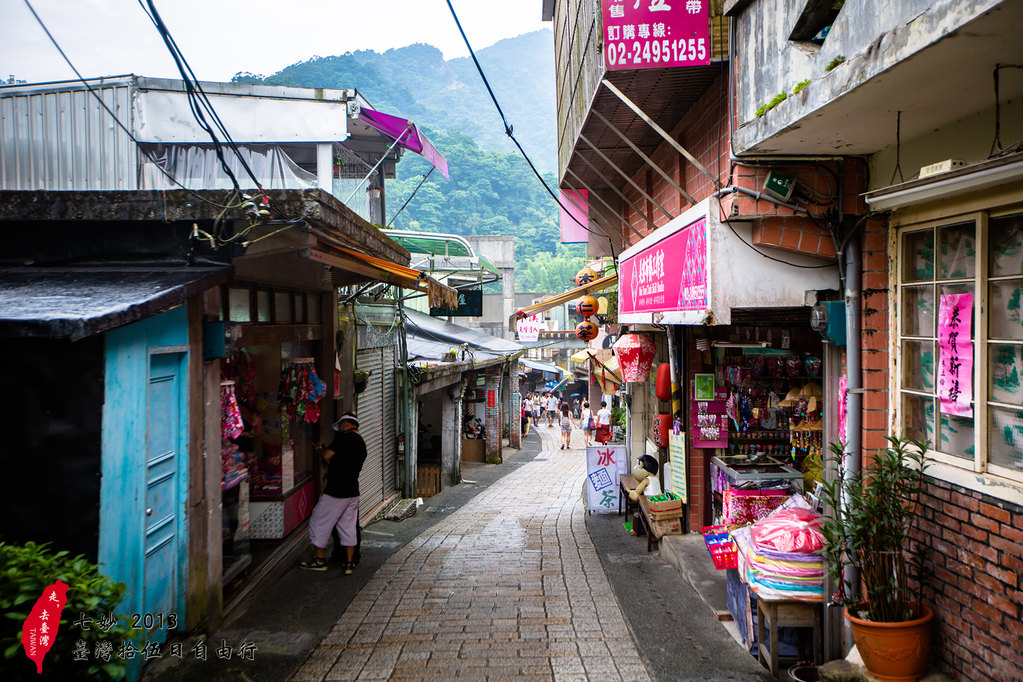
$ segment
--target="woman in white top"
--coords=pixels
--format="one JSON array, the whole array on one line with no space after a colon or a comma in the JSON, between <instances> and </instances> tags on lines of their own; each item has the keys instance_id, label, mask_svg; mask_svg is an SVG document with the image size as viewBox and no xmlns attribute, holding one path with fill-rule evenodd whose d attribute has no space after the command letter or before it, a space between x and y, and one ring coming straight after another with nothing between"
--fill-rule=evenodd
<instances>
[{"instance_id":1,"label":"woman in white top","mask_svg":"<svg viewBox=\"0 0 1023 682\"><path fill-rule=\"evenodd\" d=\"M607 407L606 401L600 401L601 409L597 412L596 419L596 429L595 438L600 444L605 444L611 440L611 412Z\"/></svg>"},{"instance_id":2,"label":"woman in white top","mask_svg":"<svg viewBox=\"0 0 1023 682\"><path fill-rule=\"evenodd\" d=\"M592 411L590 409L589 401L583 403L583 408L581 412L580 422L584 435L585 447L590 447L593 430L591 426Z\"/></svg>"}]
</instances>

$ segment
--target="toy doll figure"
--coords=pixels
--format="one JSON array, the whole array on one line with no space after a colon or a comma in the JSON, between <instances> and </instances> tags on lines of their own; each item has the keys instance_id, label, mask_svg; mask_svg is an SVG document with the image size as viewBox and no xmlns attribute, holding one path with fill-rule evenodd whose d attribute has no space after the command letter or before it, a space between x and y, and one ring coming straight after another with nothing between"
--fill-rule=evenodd
<instances>
[{"instance_id":1,"label":"toy doll figure","mask_svg":"<svg viewBox=\"0 0 1023 682\"><path fill-rule=\"evenodd\" d=\"M632 472L638 483L637 487L633 490L629 490L629 496L632 501L638 501L640 495L642 495L650 483L650 478L658 473L658 463L651 455L643 455L637 459L637 463Z\"/></svg>"}]
</instances>

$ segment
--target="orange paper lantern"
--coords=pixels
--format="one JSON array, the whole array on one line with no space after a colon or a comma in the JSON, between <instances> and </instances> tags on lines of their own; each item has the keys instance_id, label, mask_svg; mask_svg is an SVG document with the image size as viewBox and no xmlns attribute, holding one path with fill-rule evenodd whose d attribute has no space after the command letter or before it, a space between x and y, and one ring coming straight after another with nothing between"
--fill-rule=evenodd
<instances>
[{"instance_id":1,"label":"orange paper lantern","mask_svg":"<svg viewBox=\"0 0 1023 682\"><path fill-rule=\"evenodd\" d=\"M576 335L580 340L589 341L597 337L599 330L596 324L587 320L578 324L576 328Z\"/></svg>"},{"instance_id":2,"label":"orange paper lantern","mask_svg":"<svg viewBox=\"0 0 1023 682\"><path fill-rule=\"evenodd\" d=\"M591 283L597 279L597 273L589 267L585 267L577 273L574 279L575 284L578 286L582 286Z\"/></svg>"},{"instance_id":3,"label":"orange paper lantern","mask_svg":"<svg viewBox=\"0 0 1023 682\"><path fill-rule=\"evenodd\" d=\"M589 317L597 313L599 306L597 299L595 297L587 295L582 297L577 301L576 308L579 314L584 317Z\"/></svg>"}]
</instances>

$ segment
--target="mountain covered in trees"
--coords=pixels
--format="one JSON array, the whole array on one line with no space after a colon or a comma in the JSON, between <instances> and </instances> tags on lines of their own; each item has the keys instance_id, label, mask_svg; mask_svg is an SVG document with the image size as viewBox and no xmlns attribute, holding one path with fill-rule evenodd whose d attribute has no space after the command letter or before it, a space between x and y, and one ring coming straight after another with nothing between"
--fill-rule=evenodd
<instances>
[{"instance_id":1,"label":"mountain covered in trees","mask_svg":"<svg viewBox=\"0 0 1023 682\"><path fill-rule=\"evenodd\" d=\"M505 133L503 123L470 57L445 60L439 49L422 43L380 52L364 50L327 57L313 57L268 76L239 72L232 81L308 87L358 89L378 110L414 120L449 162L450 180L434 172L399 215L395 215L430 170L428 162L408 152L398 166L396 179L387 183L388 220L395 228L470 235L516 235L516 287L518 291L561 291L582 264L583 247L559 245L558 208ZM550 30L541 30L504 40L476 52L480 63L516 137L551 189L555 189L556 139L553 38Z\"/></svg>"}]
</instances>

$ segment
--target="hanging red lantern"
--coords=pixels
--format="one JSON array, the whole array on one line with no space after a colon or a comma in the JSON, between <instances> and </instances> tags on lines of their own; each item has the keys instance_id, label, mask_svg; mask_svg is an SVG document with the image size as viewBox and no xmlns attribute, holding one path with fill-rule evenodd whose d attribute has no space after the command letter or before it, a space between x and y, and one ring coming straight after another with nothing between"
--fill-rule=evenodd
<instances>
[{"instance_id":1,"label":"hanging red lantern","mask_svg":"<svg viewBox=\"0 0 1023 682\"><path fill-rule=\"evenodd\" d=\"M586 320L578 324L575 331L576 335L580 340L589 341L597 337L599 330L596 324L588 320Z\"/></svg>"},{"instance_id":2,"label":"hanging red lantern","mask_svg":"<svg viewBox=\"0 0 1023 682\"><path fill-rule=\"evenodd\" d=\"M658 368L656 376L655 387L655 394L658 399L668 401L672 398L670 363L661 363Z\"/></svg>"},{"instance_id":3,"label":"hanging red lantern","mask_svg":"<svg viewBox=\"0 0 1023 682\"><path fill-rule=\"evenodd\" d=\"M587 318L597 313L599 307L599 303L595 297L588 295L582 297L577 301L576 308L577 311L582 317Z\"/></svg>"},{"instance_id":4,"label":"hanging red lantern","mask_svg":"<svg viewBox=\"0 0 1023 682\"><path fill-rule=\"evenodd\" d=\"M635 333L629 333L620 337L612 346L618 358L623 377L626 382L635 383L647 381L656 349L654 342L647 335Z\"/></svg>"},{"instance_id":5,"label":"hanging red lantern","mask_svg":"<svg viewBox=\"0 0 1023 682\"><path fill-rule=\"evenodd\" d=\"M585 267L577 273L574 279L575 284L578 286L582 286L590 283L596 280L598 276L596 272L589 267Z\"/></svg>"}]
</instances>

